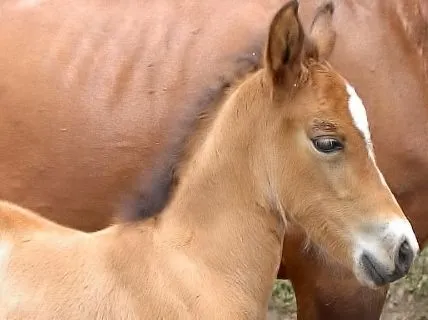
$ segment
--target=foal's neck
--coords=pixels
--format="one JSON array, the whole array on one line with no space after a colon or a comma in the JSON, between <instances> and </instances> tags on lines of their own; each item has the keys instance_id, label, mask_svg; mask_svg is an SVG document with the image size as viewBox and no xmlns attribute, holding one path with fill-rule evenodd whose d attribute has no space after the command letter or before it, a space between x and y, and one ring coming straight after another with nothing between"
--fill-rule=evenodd
<instances>
[{"instance_id":1,"label":"foal's neck","mask_svg":"<svg viewBox=\"0 0 428 320\"><path fill-rule=\"evenodd\" d=\"M240 108L233 105L224 105L205 140L192 159L169 206L159 218L159 236L160 242L166 243L168 247L184 253L191 263L195 263L209 275L216 279L217 287L246 297L254 302L267 304L280 260L284 227L278 214L272 210L260 185L264 185L260 177L254 174L254 148L252 144L253 132L249 129L252 119L247 119L253 111L244 106ZM253 121L259 120L255 116Z\"/></svg>"}]
</instances>

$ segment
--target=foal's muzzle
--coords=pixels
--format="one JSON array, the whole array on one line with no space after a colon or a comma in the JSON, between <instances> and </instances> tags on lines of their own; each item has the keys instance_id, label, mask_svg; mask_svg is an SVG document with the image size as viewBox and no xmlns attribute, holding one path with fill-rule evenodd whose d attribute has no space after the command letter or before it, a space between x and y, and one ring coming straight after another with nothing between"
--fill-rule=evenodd
<instances>
[{"instance_id":1,"label":"foal's muzzle","mask_svg":"<svg viewBox=\"0 0 428 320\"><path fill-rule=\"evenodd\" d=\"M415 253L409 244L408 240L404 240L399 246L395 255L394 261L395 269L391 272L380 263L376 259L373 255L368 252L364 252L361 257L361 262L364 269L368 277L378 286L382 286L395 281L403 277L408 273L413 262L415 257Z\"/></svg>"},{"instance_id":2,"label":"foal's muzzle","mask_svg":"<svg viewBox=\"0 0 428 320\"><path fill-rule=\"evenodd\" d=\"M372 286L382 286L395 281L405 276L409 271L419 250L419 246L412 228L407 219L397 219L388 223L372 226L359 234L357 243L356 268L356 276L362 282Z\"/></svg>"}]
</instances>

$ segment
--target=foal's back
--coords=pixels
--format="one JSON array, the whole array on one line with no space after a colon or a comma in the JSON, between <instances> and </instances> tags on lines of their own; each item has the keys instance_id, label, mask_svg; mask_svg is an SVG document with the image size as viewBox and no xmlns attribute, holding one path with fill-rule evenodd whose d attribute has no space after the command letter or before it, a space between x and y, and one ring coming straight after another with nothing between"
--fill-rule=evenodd
<instances>
[{"instance_id":1,"label":"foal's back","mask_svg":"<svg viewBox=\"0 0 428 320\"><path fill-rule=\"evenodd\" d=\"M126 306L117 289L113 290L117 285L113 272L109 271L109 264L103 256L104 249L107 244L97 240L102 240L102 236L95 238L88 234L62 227L43 218L35 213L10 203L0 201L0 319L38 319L51 318L53 314L57 319L97 319L104 314L122 316L125 309L128 314L133 309ZM88 308L88 300L94 307ZM105 302L111 300L111 304Z\"/></svg>"},{"instance_id":2,"label":"foal's back","mask_svg":"<svg viewBox=\"0 0 428 320\"><path fill-rule=\"evenodd\" d=\"M147 314L156 318L166 314L172 319L194 319L181 305L179 285L174 279L181 278L185 281L189 280L187 274L179 274L182 267L182 257L154 238L155 219L148 219L135 225L118 225L93 233L85 233L64 227L45 219L36 213L11 203L0 200L0 319L130 319L141 319L141 315Z\"/></svg>"}]
</instances>

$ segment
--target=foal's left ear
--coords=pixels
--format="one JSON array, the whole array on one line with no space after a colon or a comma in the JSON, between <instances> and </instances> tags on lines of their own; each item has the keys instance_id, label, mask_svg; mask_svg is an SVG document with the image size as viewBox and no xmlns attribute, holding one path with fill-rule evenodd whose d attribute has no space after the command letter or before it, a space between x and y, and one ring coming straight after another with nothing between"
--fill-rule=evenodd
<instances>
[{"instance_id":1,"label":"foal's left ear","mask_svg":"<svg viewBox=\"0 0 428 320\"><path fill-rule=\"evenodd\" d=\"M333 2L329 1L318 7L313 21L311 26L309 39L308 44L310 44L307 49L307 56L313 58L317 60L327 60L332 52L334 48L336 39L336 32L333 26L333 19L334 7Z\"/></svg>"},{"instance_id":2,"label":"foal's left ear","mask_svg":"<svg viewBox=\"0 0 428 320\"><path fill-rule=\"evenodd\" d=\"M275 85L280 84L286 90L291 88L297 81L300 75L302 68L302 59L305 36L304 31L298 16L298 1L292 0L282 7L275 16L270 26L268 41L265 56L265 65Z\"/></svg>"}]
</instances>

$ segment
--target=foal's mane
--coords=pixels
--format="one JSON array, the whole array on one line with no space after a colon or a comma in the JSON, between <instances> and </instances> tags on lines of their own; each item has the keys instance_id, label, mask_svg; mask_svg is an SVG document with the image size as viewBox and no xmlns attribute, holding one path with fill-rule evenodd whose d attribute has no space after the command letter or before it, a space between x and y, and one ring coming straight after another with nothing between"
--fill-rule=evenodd
<instances>
[{"instance_id":1,"label":"foal's mane","mask_svg":"<svg viewBox=\"0 0 428 320\"><path fill-rule=\"evenodd\" d=\"M223 92L198 114L193 127L184 144L174 169L173 180L173 185L175 188L178 184L180 179L188 169L191 160L201 147L206 139L215 120L230 96L244 81L260 69L260 64L258 65L244 75L239 76L231 82L228 86L224 88Z\"/></svg>"},{"instance_id":2,"label":"foal's mane","mask_svg":"<svg viewBox=\"0 0 428 320\"><path fill-rule=\"evenodd\" d=\"M246 53L235 58L236 64L236 69L221 76L213 86L207 88L198 102L185 113L178 115L177 123L168 134L170 139L163 153L157 158L156 167L150 169L150 172L145 172L139 180L135 194L127 195L119 210L118 218L124 222L147 219L155 216L163 210L179 182L179 178L187 168L187 164L206 137L210 127L224 103L232 92L249 76L260 69L262 60L260 58L264 43L260 40L265 38L260 35Z\"/></svg>"}]
</instances>

